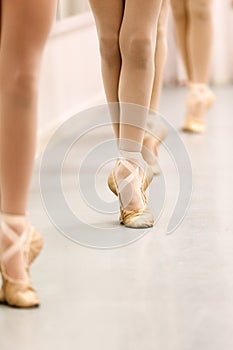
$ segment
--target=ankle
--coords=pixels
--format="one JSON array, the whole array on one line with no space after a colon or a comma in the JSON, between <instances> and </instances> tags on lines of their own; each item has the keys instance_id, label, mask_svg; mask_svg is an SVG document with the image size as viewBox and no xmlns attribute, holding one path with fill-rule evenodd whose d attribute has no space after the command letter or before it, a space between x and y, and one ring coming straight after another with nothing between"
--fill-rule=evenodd
<instances>
[{"instance_id":1,"label":"ankle","mask_svg":"<svg viewBox=\"0 0 233 350\"><path fill-rule=\"evenodd\" d=\"M191 89L195 89L204 90L209 88L207 83L201 82L197 82L191 81L188 83L188 87Z\"/></svg>"},{"instance_id":2,"label":"ankle","mask_svg":"<svg viewBox=\"0 0 233 350\"><path fill-rule=\"evenodd\" d=\"M124 160L128 161L129 162L135 167L139 167L140 169L144 169L146 165L146 163L144 160L140 151L134 151L136 152L124 150L120 149L119 151L119 155L118 160L124 162Z\"/></svg>"},{"instance_id":3,"label":"ankle","mask_svg":"<svg viewBox=\"0 0 233 350\"><path fill-rule=\"evenodd\" d=\"M20 235L28 229L29 225L28 215L26 214L16 214L2 213L1 211L0 215L1 219L1 229L5 225L9 226L15 233Z\"/></svg>"}]
</instances>

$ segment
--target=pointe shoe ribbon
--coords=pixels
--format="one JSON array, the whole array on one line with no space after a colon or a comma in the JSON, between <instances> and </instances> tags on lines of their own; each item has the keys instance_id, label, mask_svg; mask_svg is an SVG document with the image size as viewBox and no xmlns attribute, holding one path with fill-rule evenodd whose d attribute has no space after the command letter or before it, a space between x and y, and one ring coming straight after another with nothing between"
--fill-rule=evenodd
<instances>
[{"instance_id":1,"label":"pointe shoe ribbon","mask_svg":"<svg viewBox=\"0 0 233 350\"><path fill-rule=\"evenodd\" d=\"M32 264L37 257L40 253L43 247L43 240L41 236L38 232L34 227L31 227L32 231L33 231L31 236L30 243L30 247L28 257L28 261L29 265ZM5 298L4 293L2 287L0 290L0 303L5 303Z\"/></svg>"},{"instance_id":2,"label":"pointe shoe ribbon","mask_svg":"<svg viewBox=\"0 0 233 350\"><path fill-rule=\"evenodd\" d=\"M25 216L5 215L2 217L1 230L1 234L6 236L12 243L10 246L4 249L1 246L1 257L0 264L3 283L2 288L3 293L4 297L4 302L11 306L23 308L33 307L38 306L40 302L37 295L35 291L32 287L30 282L29 273L29 251L30 243L32 236L32 227L26 224L23 232L19 235L11 228L15 224L21 224L27 222L26 218ZM15 278L8 275L5 265L9 260L16 252L20 253L21 251L22 257L22 262L24 263L23 270L24 268L23 276L19 278Z\"/></svg>"},{"instance_id":3,"label":"pointe shoe ribbon","mask_svg":"<svg viewBox=\"0 0 233 350\"><path fill-rule=\"evenodd\" d=\"M120 223L125 225L126 227L135 228L143 228L152 227L154 223L154 219L152 214L147 207L147 202L146 197L144 192L148 182L145 178L147 175L145 170L141 182L139 176L139 171L138 167L134 168L128 160L119 160L119 162L122 162L126 168L130 171L130 174L124 179L117 183L114 170L110 175L108 183L111 191L117 195L119 199L120 205ZM141 197L144 205L140 208L129 210L128 211L122 200L121 194L125 187L132 182L136 178L137 187L141 194ZM128 202L131 200L128 198Z\"/></svg>"},{"instance_id":4,"label":"pointe shoe ribbon","mask_svg":"<svg viewBox=\"0 0 233 350\"><path fill-rule=\"evenodd\" d=\"M13 244L7 249L1 253L1 262L2 260L1 267L1 271L4 277L4 278L13 283L17 281L19 283L23 283L27 280L27 276L26 273L23 279L17 279L17 280L11 277L7 274L4 266L4 262L7 262L17 251L21 250L25 243L26 242L27 234L28 233L24 232L20 235L19 235L12 230L5 222L2 222L1 228L4 233Z\"/></svg>"}]
</instances>

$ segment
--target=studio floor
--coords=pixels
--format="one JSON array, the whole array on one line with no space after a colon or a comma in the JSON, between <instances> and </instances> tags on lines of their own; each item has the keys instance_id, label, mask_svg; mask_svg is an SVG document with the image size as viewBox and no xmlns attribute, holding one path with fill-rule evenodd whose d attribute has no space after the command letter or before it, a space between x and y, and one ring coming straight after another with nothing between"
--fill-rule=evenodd
<instances>
[{"instance_id":1,"label":"studio floor","mask_svg":"<svg viewBox=\"0 0 233 350\"><path fill-rule=\"evenodd\" d=\"M207 119L208 130L204 136L182 134L178 134L183 141L191 161L193 181L191 201L183 220L172 234L167 234L167 226L171 209L175 205L178 180L175 167L171 165L165 150L161 147L160 155L162 172L166 185L166 195L161 213L156 212L158 205L156 194L161 197L159 186L163 181L155 179L151 185L153 194L150 198L150 205L159 217L154 228L135 241L128 244L114 249L97 249L76 243L60 233L51 222L42 202L39 183L40 159L36 164L30 196L30 216L33 223L42 234L45 242L44 250L39 259L32 265L32 281L42 301L41 308L30 310L19 310L0 305L0 350L62 350L66 349L99 350L231 350L233 346L233 265L233 159L232 155L233 143L232 133L233 127L233 86L214 88L217 97L216 102L209 112ZM164 88L161 104L161 112L177 129L181 126L184 112L183 104L185 93L184 89ZM109 222L112 216L98 213L98 204L93 213L95 222L99 231L101 223ZM85 218L86 227L93 225L91 210L85 211L80 203L75 207ZM107 192L106 184L97 180L97 193L103 192L107 199L112 198L112 194ZM65 184L67 198L74 204L76 199L73 187ZM64 176L68 185L73 183L68 181L73 175L68 162ZM112 233L111 228L118 227L116 212L113 225L109 230L108 238ZM85 168L87 179L92 173L92 164ZM50 169L51 192L53 179L57 174ZM127 229L121 226L122 234L127 236ZM188 170L186 176L190 176Z\"/></svg>"}]
</instances>

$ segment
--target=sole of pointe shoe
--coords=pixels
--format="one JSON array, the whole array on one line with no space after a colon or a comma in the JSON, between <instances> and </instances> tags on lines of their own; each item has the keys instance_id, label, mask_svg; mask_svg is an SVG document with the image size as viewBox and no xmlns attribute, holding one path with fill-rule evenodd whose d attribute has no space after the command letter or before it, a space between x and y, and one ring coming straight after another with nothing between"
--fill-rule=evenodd
<instances>
[{"instance_id":1,"label":"sole of pointe shoe","mask_svg":"<svg viewBox=\"0 0 233 350\"><path fill-rule=\"evenodd\" d=\"M154 222L150 224L141 224L137 223L139 224L135 223L125 224L123 222L123 224L126 228L137 229L137 230L151 228L154 226Z\"/></svg>"},{"instance_id":2,"label":"sole of pointe shoe","mask_svg":"<svg viewBox=\"0 0 233 350\"><path fill-rule=\"evenodd\" d=\"M26 305L18 306L20 305L11 304L6 301L5 300L2 304L7 306L8 307L15 309L35 309L40 307L40 302L37 303L32 305Z\"/></svg>"},{"instance_id":3,"label":"sole of pointe shoe","mask_svg":"<svg viewBox=\"0 0 233 350\"><path fill-rule=\"evenodd\" d=\"M20 299L18 294L19 290L19 288L22 288L20 284L10 282L3 277L3 274L2 277L3 283L2 288L0 294L0 304L2 304L15 308L36 308L40 306L40 302L36 294L34 296L34 300L30 302L27 300L22 298ZM19 300L15 300L15 296L17 296Z\"/></svg>"},{"instance_id":4,"label":"sole of pointe shoe","mask_svg":"<svg viewBox=\"0 0 233 350\"><path fill-rule=\"evenodd\" d=\"M7 279L2 275L3 283L2 288L4 296L4 300L3 304L7 305L14 308L25 309L32 308L36 308L40 306L40 301L35 291L28 282L24 283L16 282L12 282Z\"/></svg>"},{"instance_id":5,"label":"sole of pointe shoe","mask_svg":"<svg viewBox=\"0 0 233 350\"><path fill-rule=\"evenodd\" d=\"M121 224L128 228L139 229L143 229L150 228L154 226L154 218L151 212L146 208L144 212L140 213L143 214L139 217L136 217L136 214L134 218L132 214L132 217L128 220L124 220L123 217L123 211L121 211L120 219L120 224ZM145 218L145 213L147 216L147 218ZM144 216L144 220L143 221L142 216ZM150 216L148 219L148 215Z\"/></svg>"},{"instance_id":6,"label":"sole of pointe shoe","mask_svg":"<svg viewBox=\"0 0 233 350\"><path fill-rule=\"evenodd\" d=\"M188 123L186 124L180 129L184 132L194 134L204 134L206 132L206 128L204 124L203 125L194 123Z\"/></svg>"},{"instance_id":7,"label":"sole of pointe shoe","mask_svg":"<svg viewBox=\"0 0 233 350\"><path fill-rule=\"evenodd\" d=\"M35 309L40 307L40 302L36 303L37 304L28 305L24 304L26 305L20 305L22 306L18 305L9 303L5 300L4 301L2 304L8 306L6 307L10 307L14 309Z\"/></svg>"}]
</instances>

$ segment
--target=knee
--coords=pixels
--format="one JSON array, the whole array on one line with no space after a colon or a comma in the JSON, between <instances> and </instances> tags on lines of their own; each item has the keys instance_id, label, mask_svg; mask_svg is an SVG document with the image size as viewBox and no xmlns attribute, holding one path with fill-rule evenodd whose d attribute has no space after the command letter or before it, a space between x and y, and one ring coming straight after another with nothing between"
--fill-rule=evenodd
<instances>
[{"instance_id":1,"label":"knee","mask_svg":"<svg viewBox=\"0 0 233 350\"><path fill-rule=\"evenodd\" d=\"M211 16L211 0L199 0L195 1L191 1L189 7L190 16L198 20L208 20Z\"/></svg>"},{"instance_id":2,"label":"knee","mask_svg":"<svg viewBox=\"0 0 233 350\"><path fill-rule=\"evenodd\" d=\"M106 62L105 63L109 65L113 65L118 62L120 58L119 39L118 35L117 34L115 35L102 35L100 38L100 52L102 60Z\"/></svg>"},{"instance_id":3,"label":"knee","mask_svg":"<svg viewBox=\"0 0 233 350\"><path fill-rule=\"evenodd\" d=\"M34 71L32 71L29 69L18 68L14 69L9 73L8 71L6 72L2 72L1 75L1 86L2 90L9 94L14 96L16 99L19 98L23 101L29 100L33 97L32 96L37 88L38 84L38 74Z\"/></svg>"},{"instance_id":4,"label":"knee","mask_svg":"<svg viewBox=\"0 0 233 350\"><path fill-rule=\"evenodd\" d=\"M132 65L139 67L138 68L144 69L147 68L148 64L152 64L150 63L153 62L154 52L154 45L153 40L149 36L143 35L135 35L131 37L128 34L127 36L121 35L120 40L120 48L122 57L122 61L123 60L129 61Z\"/></svg>"},{"instance_id":5,"label":"knee","mask_svg":"<svg viewBox=\"0 0 233 350\"><path fill-rule=\"evenodd\" d=\"M180 0L172 0L171 3L172 12L173 16L176 21L184 21L186 17L185 7L181 4Z\"/></svg>"}]
</instances>

